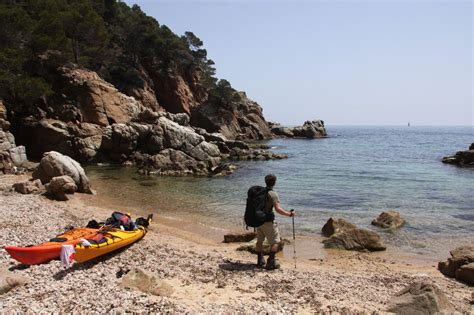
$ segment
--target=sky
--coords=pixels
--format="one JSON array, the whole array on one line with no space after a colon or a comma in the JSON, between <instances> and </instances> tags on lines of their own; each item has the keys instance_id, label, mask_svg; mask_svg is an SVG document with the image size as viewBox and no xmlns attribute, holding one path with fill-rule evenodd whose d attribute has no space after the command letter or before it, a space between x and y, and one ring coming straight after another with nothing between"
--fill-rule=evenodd
<instances>
[{"instance_id":1,"label":"sky","mask_svg":"<svg viewBox=\"0 0 474 315\"><path fill-rule=\"evenodd\" d=\"M179 35L190 30L202 40L210 58L216 63L217 77L227 79L235 89L245 91L249 97L261 104L266 119L288 125L301 125L305 120L323 119L327 125L407 125L455 125L474 126L473 81L473 3L469 1L445 0L432 1L386 0L358 1L354 0L340 1L258 1L150 0L134 1L126 0L127 5L138 4L146 14L154 17Z\"/></svg>"}]
</instances>

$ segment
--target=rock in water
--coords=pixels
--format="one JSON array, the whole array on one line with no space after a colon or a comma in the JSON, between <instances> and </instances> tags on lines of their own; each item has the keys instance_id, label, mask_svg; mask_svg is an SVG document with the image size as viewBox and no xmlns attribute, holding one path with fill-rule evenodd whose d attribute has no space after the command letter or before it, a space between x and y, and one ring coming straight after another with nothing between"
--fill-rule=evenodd
<instances>
[{"instance_id":1,"label":"rock in water","mask_svg":"<svg viewBox=\"0 0 474 315\"><path fill-rule=\"evenodd\" d=\"M415 315L444 313L449 312L454 312L455 310L444 293L434 284L428 281L421 281L410 285L395 295L395 296L391 301L387 310L389 312L397 314Z\"/></svg>"},{"instance_id":2,"label":"rock in water","mask_svg":"<svg viewBox=\"0 0 474 315\"><path fill-rule=\"evenodd\" d=\"M170 284L162 280L158 280L155 275L140 268L134 268L125 275L122 280L121 286L127 288L132 288L137 289L143 292L148 293L155 295L162 296L171 296L174 291Z\"/></svg>"},{"instance_id":3,"label":"rock in water","mask_svg":"<svg viewBox=\"0 0 474 315\"><path fill-rule=\"evenodd\" d=\"M373 225L378 226L382 228L386 228L395 229L400 227L404 225L405 221L398 212L394 211L386 211L388 212L383 212L375 219L370 223Z\"/></svg>"},{"instance_id":4,"label":"rock in water","mask_svg":"<svg viewBox=\"0 0 474 315\"><path fill-rule=\"evenodd\" d=\"M50 196L57 200L64 201L71 199L67 196L75 193L78 189L73 179L70 176L64 175L62 176L54 177L47 186L47 191Z\"/></svg>"},{"instance_id":5,"label":"rock in water","mask_svg":"<svg viewBox=\"0 0 474 315\"><path fill-rule=\"evenodd\" d=\"M37 169L33 173L33 179L40 179L43 184L49 183L53 177L67 175L72 178L77 186L77 191L83 193L92 193L88 179L83 169L80 164L71 158L55 151L51 151L44 154Z\"/></svg>"},{"instance_id":6,"label":"rock in water","mask_svg":"<svg viewBox=\"0 0 474 315\"><path fill-rule=\"evenodd\" d=\"M442 162L448 164L453 164L462 167L474 167L474 144L469 145L469 150L465 151L458 151L455 155L451 156L443 157Z\"/></svg>"},{"instance_id":7,"label":"rock in water","mask_svg":"<svg viewBox=\"0 0 474 315\"><path fill-rule=\"evenodd\" d=\"M386 246L382 242L380 236L375 232L363 229L355 228L338 233L333 235L328 239L323 241L325 248L333 248L351 250L366 251L364 250L373 251L378 251L385 250Z\"/></svg>"},{"instance_id":8,"label":"rock in water","mask_svg":"<svg viewBox=\"0 0 474 315\"><path fill-rule=\"evenodd\" d=\"M271 128L271 132L276 136L306 138L311 139L324 137L328 136L324 125L324 121L320 120L315 120L313 121L307 121L301 126L290 128L284 127L279 124L269 123L269 127Z\"/></svg>"},{"instance_id":9,"label":"rock in water","mask_svg":"<svg viewBox=\"0 0 474 315\"><path fill-rule=\"evenodd\" d=\"M327 237L329 237L333 235L334 234L342 232L348 230L357 228L355 225L343 219L339 219L335 220L332 218L330 218L323 227L322 230L322 234Z\"/></svg>"},{"instance_id":10,"label":"rock in water","mask_svg":"<svg viewBox=\"0 0 474 315\"><path fill-rule=\"evenodd\" d=\"M256 237L256 233L254 232L248 232L246 233L234 234L230 234L224 235L224 243L239 242L249 242L255 238Z\"/></svg>"},{"instance_id":11,"label":"rock in water","mask_svg":"<svg viewBox=\"0 0 474 315\"><path fill-rule=\"evenodd\" d=\"M449 277L455 278L461 281L474 285L473 273L474 253L474 246L462 246L464 247L459 247L450 252L451 256L447 261L438 263L438 269L445 275ZM464 268L460 270L463 266Z\"/></svg>"}]
</instances>

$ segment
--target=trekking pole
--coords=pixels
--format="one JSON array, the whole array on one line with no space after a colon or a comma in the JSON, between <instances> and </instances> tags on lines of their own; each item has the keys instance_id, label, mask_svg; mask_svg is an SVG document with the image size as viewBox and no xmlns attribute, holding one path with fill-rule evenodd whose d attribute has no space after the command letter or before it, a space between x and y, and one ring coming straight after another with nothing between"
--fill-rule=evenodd
<instances>
[{"instance_id":1,"label":"trekking pole","mask_svg":"<svg viewBox=\"0 0 474 315\"><path fill-rule=\"evenodd\" d=\"M295 234L295 230L294 213L294 209L291 209L292 217L293 236L293 240L294 254L293 259L294 257L294 264L296 270L296 245Z\"/></svg>"}]
</instances>

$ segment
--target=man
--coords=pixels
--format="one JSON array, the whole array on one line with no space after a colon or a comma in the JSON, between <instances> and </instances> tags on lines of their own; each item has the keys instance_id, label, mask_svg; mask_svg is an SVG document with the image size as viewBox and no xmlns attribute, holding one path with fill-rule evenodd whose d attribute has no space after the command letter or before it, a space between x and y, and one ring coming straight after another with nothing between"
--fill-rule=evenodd
<instances>
[{"instance_id":1,"label":"man","mask_svg":"<svg viewBox=\"0 0 474 315\"><path fill-rule=\"evenodd\" d=\"M258 257L257 266L262 268L265 267L270 270L281 268L275 257L275 255L278 250L279 242L281 241L273 209L280 214L289 217L294 216L294 210L290 211L286 211L281 207L278 194L273 189L277 179L275 175L270 174L265 177L265 181L268 192L265 207L266 218L265 223L256 229L257 237L256 249ZM271 248L270 255L266 264L263 256L262 246L265 239L266 238Z\"/></svg>"}]
</instances>

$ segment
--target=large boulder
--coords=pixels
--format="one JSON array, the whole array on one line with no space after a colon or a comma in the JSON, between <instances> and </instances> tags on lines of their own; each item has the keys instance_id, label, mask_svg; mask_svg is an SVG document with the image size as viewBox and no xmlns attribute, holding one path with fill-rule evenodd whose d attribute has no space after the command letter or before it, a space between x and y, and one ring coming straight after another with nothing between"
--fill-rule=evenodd
<instances>
[{"instance_id":1,"label":"large boulder","mask_svg":"<svg viewBox=\"0 0 474 315\"><path fill-rule=\"evenodd\" d=\"M379 235L375 232L363 229L355 228L338 233L333 235L329 238L323 241L325 248L331 248L362 251L378 251L385 250L386 248L381 239Z\"/></svg>"},{"instance_id":2,"label":"large boulder","mask_svg":"<svg viewBox=\"0 0 474 315\"><path fill-rule=\"evenodd\" d=\"M171 296L174 291L173 287L164 280L160 280L153 274L140 268L134 268L127 273L122 279L121 286L127 288L137 289L145 293L160 296Z\"/></svg>"},{"instance_id":3,"label":"large boulder","mask_svg":"<svg viewBox=\"0 0 474 315\"><path fill-rule=\"evenodd\" d=\"M434 284L426 280L422 281L416 282L408 286L394 296L390 302L387 310L388 312L402 315L424 315L444 313L453 313L455 310L444 293Z\"/></svg>"},{"instance_id":4,"label":"large boulder","mask_svg":"<svg viewBox=\"0 0 474 315\"><path fill-rule=\"evenodd\" d=\"M382 228L386 228L395 229L400 227L404 225L405 221L398 212L394 211L386 211L388 212L383 212L375 219L371 222L371 224Z\"/></svg>"},{"instance_id":5,"label":"large boulder","mask_svg":"<svg viewBox=\"0 0 474 315\"><path fill-rule=\"evenodd\" d=\"M47 186L47 191L48 195L57 200L62 201L66 201L70 199L70 195L74 194L77 190L77 187L74 181L71 177L67 175L53 177Z\"/></svg>"},{"instance_id":6,"label":"large boulder","mask_svg":"<svg viewBox=\"0 0 474 315\"><path fill-rule=\"evenodd\" d=\"M329 218L327 222L325 224L322 229L322 235L328 237L332 236L333 234L340 233L344 231L357 228L356 225L353 224L343 219L339 219L335 220L333 218Z\"/></svg>"},{"instance_id":7,"label":"large boulder","mask_svg":"<svg viewBox=\"0 0 474 315\"><path fill-rule=\"evenodd\" d=\"M37 169L33 173L33 179L40 179L43 184L49 183L53 177L67 175L72 178L77 186L77 191L83 193L92 193L88 179L81 165L70 157L54 151L45 153L39 164Z\"/></svg>"},{"instance_id":8,"label":"large boulder","mask_svg":"<svg viewBox=\"0 0 474 315\"><path fill-rule=\"evenodd\" d=\"M472 263L474 263L474 246L463 246L455 249L450 252L451 256L447 261L441 262L438 263L438 268L440 272L449 277L464 281L473 285L472 278ZM460 268L466 266L462 271L459 271Z\"/></svg>"},{"instance_id":9,"label":"large boulder","mask_svg":"<svg viewBox=\"0 0 474 315\"><path fill-rule=\"evenodd\" d=\"M17 192L21 193L22 194L41 193L45 189L40 180L36 179L37 180L31 180L17 183L13 184L13 189Z\"/></svg>"}]
</instances>

